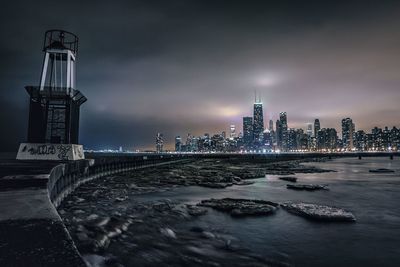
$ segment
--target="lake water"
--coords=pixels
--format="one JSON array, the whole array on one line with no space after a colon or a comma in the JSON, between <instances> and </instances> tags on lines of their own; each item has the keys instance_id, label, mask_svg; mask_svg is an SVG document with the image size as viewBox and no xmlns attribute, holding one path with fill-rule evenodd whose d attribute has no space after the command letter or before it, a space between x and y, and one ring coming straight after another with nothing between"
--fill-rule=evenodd
<instances>
[{"instance_id":1,"label":"lake water","mask_svg":"<svg viewBox=\"0 0 400 267\"><path fill-rule=\"evenodd\" d=\"M183 221L170 226L176 231L197 226L215 233L223 233L233 238L234 243L274 262L296 266L400 266L400 159L395 157L393 161L388 158L336 159L324 162L303 163L325 169L335 170L336 172L309 174L297 174L298 183L308 183L325 184L329 186L329 191L324 190L311 192L290 190L286 189L287 182L278 179L278 176L270 175L253 180L255 184L244 186L234 186L223 189L214 189L195 186L175 188L171 190L130 196L128 200L117 205L133 206L137 204L169 199L178 203L197 203L203 199L228 197L270 200L274 202L305 202L340 207L353 213L357 219L357 223L326 223L311 221L279 209L274 215L256 217L234 218L227 214L210 209L208 213L193 220ZM114 202L99 195L97 200L75 203L88 214L104 209L104 213L110 214L116 207ZM386 168L396 171L393 173L370 173L369 169ZM79 189L66 199L73 199L74 194L86 195L91 191L90 186L85 190ZM112 252L117 252L129 242L129 235L124 243L116 244L117 248ZM109 186L106 180L96 181L101 187ZM135 237L142 233L133 227L131 236ZM116 239L114 244L120 242ZM131 257L136 257L133 253Z\"/></svg>"},{"instance_id":2,"label":"lake water","mask_svg":"<svg viewBox=\"0 0 400 267\"><path fill-rule=\"evenodd\" d=\"M389 160L388 158L363 158L362 160L356 159L337 159L330 161L318 163L305 163L322 168L334 170L338 172L311 174L296 174L299 183L316 183L329 185L330 191L318 191L312 192L288 190L286 186L287 182L278 180L276 176L270 175L255 180L254 185L244 186L235 186L224 189L213 189L198 187L183 187L161 193L147 194L136 196L137 200L145 201L169 198L181 202L191 202L196 203L202 199L227 197L264 199L276 202L299 201L340 207L352 212L357 218L357 223L321 223L308 220L288 213L281 209L274 215L265 217L251 217L235 219L226 214L214 210L190 223L194 225L225 232L237 238L237 242L242 246L267 257L298 266L400 266L400 159ZM396 170L396 173L370 173L369 169L386 168Z\"/></svg>"}]
</instances>

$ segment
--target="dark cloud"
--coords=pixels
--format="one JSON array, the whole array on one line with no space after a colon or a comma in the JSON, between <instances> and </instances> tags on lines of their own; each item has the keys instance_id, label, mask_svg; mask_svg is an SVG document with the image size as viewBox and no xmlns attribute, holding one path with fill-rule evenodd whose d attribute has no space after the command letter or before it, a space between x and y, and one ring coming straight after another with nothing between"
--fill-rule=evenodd
<instances>
[{"instance_id":1,"label":"dark cloud","mask_svg":"<svg viewBox=\"0 0 400 267\"><path fill-rule=\"evenodd\" d=\"M374 126L398 125L400 73L400 34L398 30L400 5L396 1L116 1L12 1L0 9L0 33L2 37L0 44L0 83L2 136L0 145L9 149L23 139L27 122L27 96L22 86L38 83L42 59L41 48L44 31L51 28L62 28L76 33L80 38L78 61L78 87L89 99L82 109L81 140L85 146L95 148L111 146L115 147L142 148L153 146L156 131L163 132L171 144L174 135L198 134L226 130L231 122L241 128L241 117L251 114L254 88L261 92L266 109L265 117L276 119L279 111L288 111L289 127L303 127L318 117L324 127L339 127L341 118L350 116L355 120L357 128L369 129Z\"/></svg>"}]
</instances>

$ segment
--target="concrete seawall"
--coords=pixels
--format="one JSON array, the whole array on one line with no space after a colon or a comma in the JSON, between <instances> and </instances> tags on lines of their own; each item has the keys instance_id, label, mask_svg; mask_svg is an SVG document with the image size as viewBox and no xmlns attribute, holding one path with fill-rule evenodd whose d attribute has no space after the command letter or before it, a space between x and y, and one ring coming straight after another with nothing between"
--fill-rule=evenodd
<instances>
[{"instance_id":1,"label":"concrete seawall","mask_svg":"<svg viewBox=\"0 0 400 267\"><path fill-rule=\"evenodd\" d=\"M106 176L131 171L137 169L152 167L168 164L177 163L189 160L192 156L176 156L172 157L158 156L151 156L125 157L104 157L92 159L77 161L70 163L58 165L51 170L47 186L49 197L54 206L57 207L66 196L82 184L95 179Z\"/></svg>"},{"instance_id":2,"label":"concrete seawall","mask_svg":"<svg viewBox=\"0 0 400 267\"><path fill-rule=\"evenodd\" d=\"M106 157L70 162L27 162L11 160L1 160L0 182L0 266L86 266L82 259L60 217L57 212L56 208L66 196L82 184L97 178L138 169L157 166L165 164L174 164L190 160L191 156L179 156L169 157L157 155L147 156L123 157Z\"/></svg>"}]
</instances>

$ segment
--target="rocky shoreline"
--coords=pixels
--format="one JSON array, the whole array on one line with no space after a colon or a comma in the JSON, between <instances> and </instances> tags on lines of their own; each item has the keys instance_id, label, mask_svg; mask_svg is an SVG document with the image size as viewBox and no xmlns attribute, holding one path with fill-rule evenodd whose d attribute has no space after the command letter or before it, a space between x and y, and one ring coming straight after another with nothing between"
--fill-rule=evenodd
<instances>
[{"instance_id":1,"label":"rocky shoreline","mask_svg":"<svg viewBox=\"0 0 400 267\"><path fill-rule=\"evenodd\" d=\"M120 205L114 206L112 214L107 214L104 209L95 213L87 212L83 209L77 210L71 214L64 214L63 218L80 252L89 266L249 266L289 266L285 263L276 262L256 254L240 246L236 238L228 233L215 229L212 225L206 228L197 226L188 227L190 223L195 221L197 217L205 215L208 210L203 207L178 203L166 200L151 202L136 202L132 205L123 207ZM62 210L67 210L72 207L65 205Z\"/></svg>"},{"instance_id":2,"label":"rocky shoreline","mask_svg":"<svg viewBox=\"0 0 400 267\"><path fill-rule=\"evenodd\" d=\"M253 183L251 179L263 177L266 175L293 175L297 173L315 173L334 172L331 170L327 170L309 166L301 165L302 161L292 161L276 163L262 163L234 162L226 160L204 160L193 163L185 164L178 167L163 167L155 169L148 169L134 172L130 174L118 176L119 178L129 180L128 190L140 193L154 192L155 191L178 186L198 186L212 188L221 189L235 185L249 185Z\"/></svg>"}]
</instances>

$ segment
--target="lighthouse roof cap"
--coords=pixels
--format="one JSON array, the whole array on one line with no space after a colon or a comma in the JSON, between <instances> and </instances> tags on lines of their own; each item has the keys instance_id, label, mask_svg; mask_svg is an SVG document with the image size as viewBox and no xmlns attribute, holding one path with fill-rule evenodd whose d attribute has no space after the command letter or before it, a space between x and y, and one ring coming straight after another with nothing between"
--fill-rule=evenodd
<instances>
[{"instance_id":1,"label":"lighthouse roof cap","mask_svg":"<svg viewBox=\"0 0 400 267\"><path fill-rule=\"evenodd\" d=\"M53 29L54 30L49 30L45 32L45 38L44 42L43 51L45 51L48 49L52 49L69 50L76 54L78 49L78 37L74 34L65 30Z\"/></svg>"}]
</instances>

